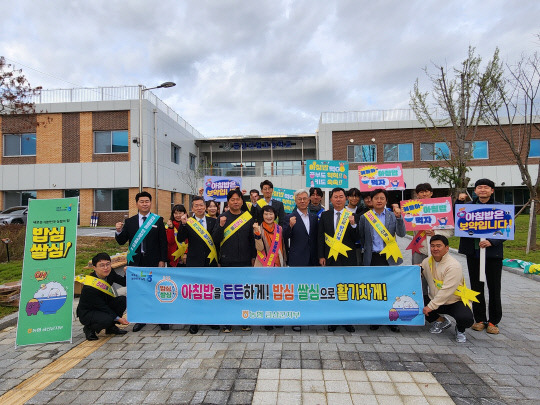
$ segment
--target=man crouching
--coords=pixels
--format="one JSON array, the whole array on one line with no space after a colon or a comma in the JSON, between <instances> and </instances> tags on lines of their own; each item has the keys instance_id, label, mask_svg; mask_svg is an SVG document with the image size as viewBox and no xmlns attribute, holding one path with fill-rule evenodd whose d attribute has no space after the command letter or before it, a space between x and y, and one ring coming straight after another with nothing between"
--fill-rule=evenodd
<instances>
[{"instance_id":1,"label":"man crouching","mask_svg":"<svg viewBox=\"0 0 540 405\"><path fill-rule=\"evenodd\" d=\"M115 323L126 325L130 323L122 316L126 309L126 296L116 296L115 292L111 286L116 283L122 286L126 286L126 278L111 270L111 257L106 253L98 253L92 260L94 272L87 276L77 276L76 280L82 283L83 286L77 310L77 315L80 321L84 326L83 330L88 341L98 340L97 334L104 328L107 334L122 335L128 332L118 328Z\"/></svg>"},{"instance_id":2,"label":"man crouching","mask_svg":"<svg viewBox=\"0 0 540 405\"><path fill-rule=\"evenodd\" d=\"M449 241L444 235L435 235L431 238L430 245L431 257L425 258L421 264L423 274L429 287L429 301L423 309L427 321L433 324L430 329L430 333L440 333L451 326L451 320L442 314L450 315L456 322L456 341L461 344L466 342L465 329L471 327L474 322L473 314L469 305L465 305L461 297L462 292L471 291L466 288L461 264L449 254Z\"/></svg>"}]
</instances>

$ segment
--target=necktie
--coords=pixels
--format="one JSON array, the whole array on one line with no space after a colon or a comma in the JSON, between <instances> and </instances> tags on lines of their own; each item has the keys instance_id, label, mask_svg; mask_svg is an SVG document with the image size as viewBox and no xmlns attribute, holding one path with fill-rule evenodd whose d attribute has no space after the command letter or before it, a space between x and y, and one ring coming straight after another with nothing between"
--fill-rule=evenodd
<instances>
[{"instance_id":1,"label":"necktie","mask_svg":"<svg viewBox=\"0 0 540 405\"><path fill-rule=\"evenodd\" d=\"M341 213L341 212L336 212L335 228L336 230L339 222L339 220Z\"/></svg>"},{"instance_id":2,"label":"necktie","mask_svg":"<svg viewBox=\"0 0 540 405\"><path fill-rule=\"evenodd\" d=\"M199 222L204 229L204 218L201 218L197 220L199 221Z\"/></svg>"},{"instance_id":3,"label":"necktie","mask_svg":"<svg viewBox=\"0 0 540 405\"><path fill-rule=\"evenodd\" d=\"M145 253L146 249L145 248L145 239L143 239L141 243L141 253ZM142 225L144 225L145 222L147 218L148 217L144 216L142 217L143 223Z\"/></svg>"}]
</instances>

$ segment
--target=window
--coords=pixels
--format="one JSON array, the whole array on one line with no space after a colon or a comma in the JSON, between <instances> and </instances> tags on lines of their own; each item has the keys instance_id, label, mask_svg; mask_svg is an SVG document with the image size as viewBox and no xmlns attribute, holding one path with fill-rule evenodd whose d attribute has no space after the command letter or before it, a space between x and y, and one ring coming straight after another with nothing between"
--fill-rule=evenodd
<instances>
[{"instance_id":1,"label":"window","mask_svg":"<svg viewBox=\"0 0 540 405\"><path fill-rule=\"evenodd\" d=\"M472 159L489 159L488 152L488 141L475 141L473 142L465 142L464 146L465 148L465 154L470 155ZM470 150L472 145L472 151Z\"/></svg>"},{"instance_id":2,"label":"window","mask_svg":"<svg viewBox=\"0 0 540 405\"><path fill-rule=\"evenodd\" d=\"M24 134L4 134L4 156L36 156L36 133L26 133Z\"/></svg>"},{"instance_id":3,"label":"window","mask_svg":"<svg viewBox=\"0 0 540 405\"><path fill-rule=\"evenodd\" d=\"M450 157L450 151L448 146L446 142L437 142L435 143L421 143L420 148L420 156L422 161L439 160L443 160Z\"/></svg>"},{"instance_id":4,"label":"window","mask_svg":"<svg viewBox=\"0 0 540 405\"><path fill-rule=\"evenodd\" d=\"M171 143L171 162L176 163L174 164L179 164L180 160L180 150L181 148L177 145L173 143Z\"/></svg>"},{"instance_id":5,"label":"window","mask_svg":"<svg viewBox=\"0 0 540 405\"><path fill-rule=\"evenodd\" d=\"M274 175L279 176L298 175L302 175L302 161L277 161L273 162L267 161L263 163L263 176L269 176Z\"/></svg>"},{"instance_id":6,"label":"window","mask_svg":"<svg viewBox=\"0 0 540 405\"><path fill-rule=\"evenodd\" d=\"M413 161L413 144L384 144L384 161L388 162Z\"/></svg>"},{"instance_id":7,"label":"window","mask_svg":"<svg viewBox=\"0 0 540 405\"><path fill-rule=\"evenodd\" d=\"M529 157L540 157L540 139L531 139Z\"/></svg>"},{"instance_id":8,"label":"window","mask_svg":"<svg viewBox=\"0 0 540 405\"><path fill-rule=\"evenodd\" d=\"M95 196L94 207L95 211L127 211L129 208L129 193L128 189L96 189L94 195Z\"/></svg>"},{"instance_id":9,"label":"window","mask_svg":"<svg viewBox=\"0 0 540 405\"><path fill-rule=\"evenodd\" d=\"M242 172L242 176L255 176L255 162L242 162L244 163L236 162L231 163L229 162L213 162L213 167L219 169L213 171L214 175L223 176L240 176Z\"/></svg>"},{"instance_id":10,"label":"window","mask_svg":"<svg viewBox=\"0 0 540 405\"><path fill-rule=\"evenodd\" d=\"M29 199L36 199L37 195L37 191L5 191L4 194L4 207L7 208L15 206L28 206Z\"/></svg>"},{"instance_id":11,"label":"window","mask_svg":"<svg viewBox=\"0 0 540 405\"><path fill-rule=\"evenodd\" d=\"M94 151L96 154L109 153L128 153L128 130L122 130L120 131L94 131Z\"/></svg>"},{"instance_id":12,"label":"window","mask_svg":"<svg viewBox=\"0 0 540 405\"><path fill-rule=\"evenodd\" d=\"M376 162L377 160L376 145L347 145L347 157L349 162L356 162L360 163L369 162Z\"/></svg>"},{"instance_id":13,"label":"window","mask_svg":"<svg viewBox=\"0 0 540 405\"><path fill-rule=\"evenodd\" d=\"M196 156L190 153L189 158L191 159L189 160L190 170L194 171L196 168Z\"/></svg>"}]
</instances>

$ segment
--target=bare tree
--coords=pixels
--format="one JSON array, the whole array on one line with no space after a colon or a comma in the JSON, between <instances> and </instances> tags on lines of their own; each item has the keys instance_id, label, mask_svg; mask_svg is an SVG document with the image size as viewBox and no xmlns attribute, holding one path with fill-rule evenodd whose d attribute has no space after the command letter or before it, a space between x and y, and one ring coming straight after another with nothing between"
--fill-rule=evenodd
<instances>
[{"instance_id":1,"label":"bare tree","mask_svg":"<svg viewBox=\"0 0 540 405\"><path fill-rule=\"evenodd\" d=\"M504 143L508 145L511 155L519 169L522 181L529 191L530 197L526 205L531 204L529 230L526 253L537 248L536 240L537 230L537 210L540 192L540 163L529 164L529 157L531 149L531 140L540 137L538 94L540 89L540 55L536 52L530 56L523 55L515 65L507 65L508 76L498 75L487 78L490 82L489 87L495 89L495 92L490 94L481 89L481 93L488 108L486 119L494 128ZM537 173L532 174L530 168L537 167Z\"/></svg>"},{"instance_id":2,"label":"bare tree","mask_svg":"<svg viewBox=\"0 0 540 405\"><path fill-rule=\"evenodd\" d=\"M431 73L426 66L424 70L432 85L432 92L421 92L417 78L411 96L410 105L414 112L418 121L424 125L426 130L435 142L446 143L447 151L435 147L432 153L434 161L430 165L430 175L440 184L447 184L455 200L458 194L466 189L470 180L467 176L469 169L469 161L472 157L471 148L479 126L486 112L486 107L480 94L480 88L487 94L492 94L493 90L488 87L490 83L485 78L495 74L502 69L497 48L483 73L480 71L481 57L475 54L475 47L469 47L467 57L459 67L450 69L453 75L449 74L448 69L442 66L434 64L435 72ZM447 131L442 128L451 128L452 135L448 136Z\"/></svg>"},{"instance_id":3,"label":"bare tree","mask_svg":"<svg viewBox=\"0 0 540 405\"><path fill-rule=\"evenodd\" d=\"M22 114L26 115L35 113L35 107L32 98L40 93L42 87L31 87L26 78L20 69L15 69L12 65L7 63L4 57L0 55L0 115L9 114Z\"/></svg>"}]
</instances>

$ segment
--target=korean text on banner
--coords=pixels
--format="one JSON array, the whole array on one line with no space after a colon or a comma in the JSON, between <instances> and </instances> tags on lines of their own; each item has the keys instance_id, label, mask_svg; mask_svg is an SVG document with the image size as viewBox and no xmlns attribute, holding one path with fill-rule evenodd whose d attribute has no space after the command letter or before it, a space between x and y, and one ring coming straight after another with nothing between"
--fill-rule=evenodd
<instances>
[{"instance_id":1,"label":"korean text on banner","mask_svg":"<svg viewBox=\"0 0 540 405\"><path fill-rule=\"evenodd\" d=\"M377 164L361 165L358 166L358 172L361 192L368 192L380 188L388 190L405 190L405 183L403 177L402 165L398 162L393 164L385 164L375 165Z\"/></svg>"},{"instance_id":2,"label":"korean text on banner","mask_svg":"<svg viewBox=\"0 0 540 405\"><path fill-rule=\"evenodd\" d=\"M210 200L214 200L220 202L227 201L227 196L228 192L236 188L241 188L242 181L240 177L231 177L209 176L204 176L204 189L203 196L206 201Z\"/></svg>"},{"instance_id":3,"label":"korean text on banner","mask_svg":"<svg viewBox=\"0 0 540 405\"><path fill-rule=\"evenodd\" d=\"M337 187L348 188L349 164L345 161L333 161L311 160L306 160L306 187L334 188Z\"/></svg>"},{"instance_id":4,"label":"korean text on banner","mask_svg":"<svg viewBox=\"0 0 540 405\"><path fill-rule=\"evenodd\" d=\"M227 272L220 268L184 268L179 272L166 268L147 268L127 267L127 302L130 322L149 323L257 325L324 325L333 324L424 325L422 289L419 266L393 266L389 267L333 267L331 272L321 267L269 268L227 268Z\"/></svg>"},{"instance_id":5,"label":"korean text on banner","mask_svg":"<svg viewBox=\"0 0 540 405\"><path fill-rule=\"evenodd\" d=\"M74 285L78 207L78 198L66 198L64 199L46 199L30 200L27 221L20 302L16 342L17 346L72 340L72 314Z\"/></svg>"},{"instance_id":6,"label":"korean text on banner","mask_svg":"<svg viewBox=\"0 0 540 405\"><path fill-rule=\"evenodd\" d=\"M455 219L455 236L460 237L513 240L514 238L514 215L515 209L513 205L491 204L464 204L456 206Z\"/></svg>"},{"instance_id":7,"label":"korean text on banner","mask_svg":"<svg viewBox=\"0 0 540 405\"><path fill-rule=\"evenodd\" d=\"M273 192L272 198L283 203L285 213L291 213L294 209L296 205L294 198L294 194L295 190L289 189L279 188L275 188Z\"/></svg>"},{"instance_id":8,"label":"korean text on banner","mask_svg":"<svg viewBox=\"0 0 540 405\"><path fill-rule=\"evenodd\" d=\"M450 197L444 197L440 198L436 198L401 201L401 207L403 211L405 224L407 231L414 231L434 229L452 229L454 226L454 222L452 201Z\"/></svg>"}]
</instances>

